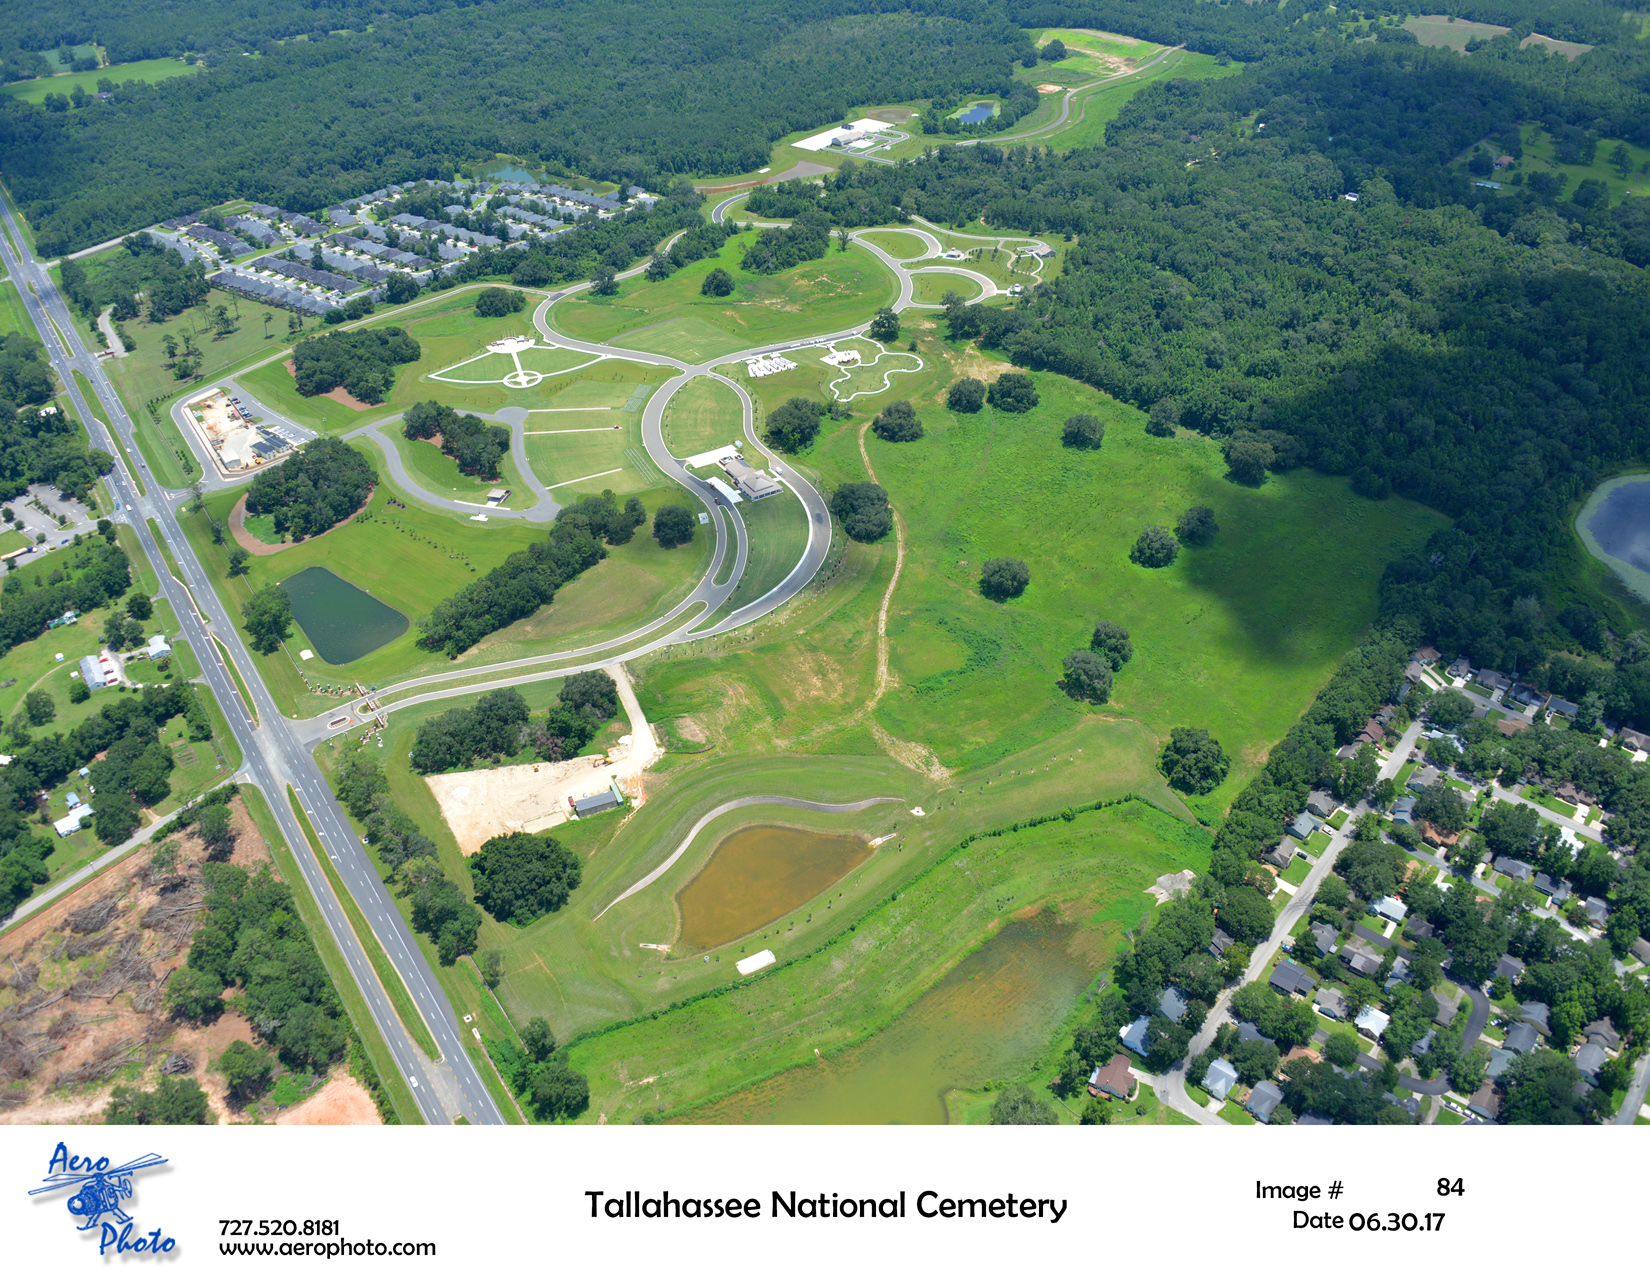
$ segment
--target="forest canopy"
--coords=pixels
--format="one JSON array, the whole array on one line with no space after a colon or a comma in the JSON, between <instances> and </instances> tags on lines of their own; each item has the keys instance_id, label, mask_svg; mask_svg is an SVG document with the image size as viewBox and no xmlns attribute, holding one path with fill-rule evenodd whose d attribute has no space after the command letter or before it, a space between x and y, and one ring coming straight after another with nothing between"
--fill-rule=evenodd
<instances>
[{"instance_id":1,"label":"forest canopy","mask_svg":"<svg viewBox=\"0 0 1650 1275\"><path fill-rule=\"evenodd\" d=\"M392 386L395 366L418 361L422 350L418 342L399 327L386 327L334 332L308 337L293 347L293 372L298 392L305 396L322 395L340 387L365 404L382 402Z\"/></svg>"},{"instance_id":2,"label":"forest canopy","mask_svg":"<svg viewBox=\"0 0 1650 1275\"><path fill-rule=\"evenodd\" d=\"M314 438L281 464L260 470L247 491L246 510L252 515L273 514L276 529L288 535L295 541L325 532L354 513L370 495L375 479L373 468L364 456L339 438Z\"/></svg>"}]
</instances>

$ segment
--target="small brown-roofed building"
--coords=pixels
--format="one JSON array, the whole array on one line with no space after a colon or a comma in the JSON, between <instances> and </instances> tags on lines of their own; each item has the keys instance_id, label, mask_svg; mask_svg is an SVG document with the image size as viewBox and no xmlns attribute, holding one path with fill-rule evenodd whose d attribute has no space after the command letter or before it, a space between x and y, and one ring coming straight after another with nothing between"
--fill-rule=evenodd
<instances>
[{"instance_id":1,"label":"small brown-roofed building","mask_svg":"<svg viewBox=\"0 0 1650 1275\"><path fill-rule=\"evenodd\" d=\"M1367 743L1379 743L1384 739L1385 731L1384 724L1376 718L1372 717L1354 738L1354 743L1360 744Z\"/></svg>"},{"instance_id":2,"label":"small brown-roofed building","mask_svg":"<svg viewBox=\"0 0 1650 1275\"><path fill-rule=\"evenodd\" d=\"M1425 664L1434 663L1442 656L1438 649L1430 645L1424 645L1415 651L1412 657L1415 661Z\"/></svg>"},{"instance_id":3,"label":"small brown-roofed building","mask_svg":"<svg viewBox=\"0 0 1650 1275\"><path fill-rule=\"evenodd\" d=\"M1113 1098L1129 1101L1134 1097L1139 1084L1131 1072L1128 1056L1116 1053L1105 1066L1095 1068L1088 1081L1088 1091L1091 1096Z\"/></svg>"},{"instance_id":4,"label":"small brown-roofed building","mask_svg":"<svg viewBox=\"0 0 1650 1275\"><path fill-rule=\"evenodd\" d=\"M1520 717L1506 717L1495 721L1496 728L1506 736L1510 737L1530 728L1530 722Z\"/></svg>"}]
</instances>

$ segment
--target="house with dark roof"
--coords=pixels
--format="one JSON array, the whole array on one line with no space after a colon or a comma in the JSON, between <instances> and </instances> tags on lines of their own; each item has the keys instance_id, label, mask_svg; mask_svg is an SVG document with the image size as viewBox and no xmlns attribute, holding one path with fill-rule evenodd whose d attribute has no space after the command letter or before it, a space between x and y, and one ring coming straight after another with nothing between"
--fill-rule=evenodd
<instances>
[{"instance_id":1,"label":"house with dark roof","mask_svg":"<svg viewBox=\"0 0 1650 1275\"><path fill-rule=\"evenodd\" d=\"M1512 685L1511 680L1496 670L1479 669L1474 678L1479 684L1492 691L1500 690L1506 692Z\"/></svg>"},{"instance_id":2,"label":"house with dark roof","mask_svg":"<svg viewBox=\"0 0 1650 1275\"><path fill-rule=\"evenodd\" d=\"M1234 1066L1224 1058L1218 1058L1210 1064L1201 1087L1214 1098L1224 1101L1237 1083L1239 1078Z\"/></svg>"},{"instance_id":3,"label":"house with dark roof","mask_svg":"<svg viewBox=\"0 0 1650 1275\"><path fill-rule=\"evenodd\" d=\"M1447 675L1452 679L1459 678L1464 679L1468 677L1471 671L1470 662L1465 656L1459 656L1449 664L1446 670Z\"/></svg>"},{"instance_id":4,"label":"house with dark roof","mask_svg":"<svg viewBox=\"0 0 1650 1275\"><path fill-rule=\"evenodd\" d=\"M1469 1110L1487 1121L1493 1122L1497 1120L1501 1103L1501 1095L1493 1080L1486 1080L1485 1084L1469 1100Z\"/></svg>"},{"instance_id":5,"label":"house with dark roof","mask_svg":"<svg viewBox=\"0 0 1650 1275\"><path fill-rule=\"evenodd\" d=\"M1333 1126L1334 1121L1330 1118L1312 1113L1305 1113L1296 1120L1296 1126Z\"/></svg>"},{"instance_id":6,"label":"house with dark roof","mask_svg":"<svg viewBox=\"0 0 1650 1275\"><path fill-rule=\"evenodd\" d=\"M1276 1044L1272 1039L1263 1035L1253 1023L1241 1022L1238 1025L1238 1038L1240 1043L1249 1043L1259 1041L1263 1041Z\"/></svg>"},{"instance_id":7,"label":"house with dark roof","mask_svg":"<svg viewBox=\"0 0 1650 1275\"><path fill-rule=\"evenodd\" d=\"M1293 862L1299 850L1299 846L1292 838L1285 836L1279 844L1263 855L1264 861L1281 870L1286 870Z\"/></svg>"},{"instance_id":8,"label":"house with dark roof","mask_svg":"<svg viewBox=\"0 0 1650 1275\"><path fill-rule=\"evenodd\" d=\"M1573 719L1579 711L1579 707L1576 703L1554 696L1547 703L1547 710L1549 714L1563 717L1567 719Z\"/></svg>"},{"instance_id":9,"label":"house with dark roof","mask_svg":"<svg viewBox=\"0 0 1650 1275\"><path fill-rule=\"evenodd\" d=\"M1436 937L1437 931L1433 925L1418 915L1410 915L1405 923L1404 932L1412 939L1417 941Z\"/></svg>"},{"instance_id":10,"label":"house with dark roof","mask_svg":"<svg viewBox=\"0 0 1650 1275\"><path fill-rule=\"evenodd\" d=\"M1404 797L1395 801L1392 808L1391 814L1392 822L1407 825L1413 825L1415 820L1414 811L1417 799L1413 797Z\"/></svg>"},{"instance_id":11,"label":"house with dark roof","mask_svg":"<svg viewBox=\"0 0 1650 1275\"><path fill-rule=\"evenodd\" d=\"M1545 703L1546 697L1543 693L1526 684L1516 683L1507 692L1503 699L1520 705L1540 707Z\"/></svg>"},{"instance_id":12,"label":"house with dark roof","mask_svg":"<svg viewBox=\"0 0 1650 1275\"><path fill-rule=\"evenodd\" d=\"M1274 970L1269 980L1269 986L1283 995L1310 995L1316 986L1315 981L1302 967L1286 961L1280 963Z\"/></svg>"},{"instance_id":13,"label":"house with dark roof","mask_svg":"<svg viewBox=\"0 0 1650 1275\"><path fill-rule=\"evenodd\" d=\"M1269 1122L1271 1116L1283 1099L1283 1094L1280 1088L1268 1079L1255 1086L1243 1105L1255 1119L1263 1123Z\"/></svg>"},{"instance_id":14,"label":"house with dark roof","mask_svg":"<svg viewBox=\"0 0 1650 1275\"><path fill-rule=\"evenodd\" d=\"M1383 959L1380 953L1362 938L1355 935L1342 946L1340 953L1341 958L1356 975L1368 978L1374 977L1379 971Z\"/></svg>"},{"instance_id":15,"label":"house with dark roof","mask_svg":"<svg viewBox=\"0 0 1650 1275\"><path fill-rule=\"evenodd\" d=\"M1339 938L1339 932L1337 928L1327 923L1321 922L1315 922L1310 925L1309 931L1319 955L1327 955L1334 951Z\"/></svg>"},{"instance_id":16,"label":"house with dark roof","mask_svg":"<svg viewBox=\"0 0 1650 1275\"><path fill-rule=\"evenodd\" d=\"M1410 970L1410 963L1406 958L1400 957L1394 961L1383 988L1385 993L1389 994L1399 985L1407 982Z\"/></svg>"},{"instance_id":17,"label":"house with dark roof","mask_svg":"<svg viewBox=\"0 0 1650 1275\"><path fill-rule=\"evenodd\" d=\"M1598 1083L1597 1073L1608 1060L1604 1049L1595 1043L1589 1042L1582 1045L1575 1054L1574 1061L1587 1083L1596 1087Z\"/></svg>"},{"instance_id":18,"label":"house with dark roof","mask_svg":"<svg viewBox=\"0 0 1650 1275\"><path fill-rule=\"evenodd\" d=\"M1406 784L1409 789L1420 791L1433 787L1440 781L1440 773L1436 767L1428 765L1419 767L1411 775Z\"/></svg>"},{"instance_id":19,"label":"house with dark roof","mask_svg":"<svg viewBox=\"0 0 1650 1275\"><path fill-rule=\"evenodd\" d=\"M1537 1001L1525 1001L1520 1004L1519 1011L1519 1017L1520 1021L1529 1023L1545 1034L1549 1029L1550 1008L1545 1004Z\"/></svg>"},{"instance_id":20,"label":"house with dark roof","mask_svg":"<svg viewBox=\"0 0 1650 1275\"><path fill-rule=\"evenodd\" d=\"M1178 1022L1185 1015L1189 1001L1179 987L1169 987L1164 990L1159 999L1158 1007L1161 1014L1172 1022Z\"/></svg>"},{"instance_id":21,"label":"house with dark roof","mask_svg":"<svg viewBox=\"0 0 1650 1275\"><path fill-rule=\"evenodd\" d=\"M1307 808L1309 812L1325 820L1329 819L1339 807L1339 802L1331 792L1321 789L1310 792Z\"/></svg>"},{"instance_id":22,"label":"house with dark roof","mask_svg":"<svg viewBox=\"0 0 1650 1275\"><path fill-rule=\"evenodd\" d=\"M1544 872L1537 872L1533 879L1534 886L1549 898L1554 905L1560 905L1568 899L1571 892L1569 884L1562 877L1554 877Z\"/></svg>"},{"instance_id":23,"label":"house with dark roof","mask_svg":"<svg viewBox=\"0 0 1650 1275\"><path fill-rule=\"evenodd\" d=\"M1138 1082L1132 1073L1127 1055L1118 1053L1103 1067L1096 1067L1089 1078L1088 1091L1091 1096L1114 1098L1129 1102L1138 1090Z\"/></svg>"},{"instance_id":24,"label":"house with dark roof","mask_svg":"<svg viewBox=\"0 0 1650 1275\"><path fill-rule=\"evenodd\" d=\"M1348 1012L1348 1006L1343 995L1337 988L1325 987L1319 990L1314 998L1314 1006L1317 1011L1326 1017L1339 1021L1344 1021Z\"/></svg>"},{"instance_id":25,"label":"house with dark roof","mask_svg":"<svg viewBox=\"0 0 1650 1275\"><path fill-rule=\"evenodd\" d=\"M1599 1045L1607 1050L1614 1051L1621 1049L1621 1037L1609 1019L1601 1018L1587 1025L1582 1032L1588 1041Z\"/></svg>"},{"instance_id":26,"label":"house with dark roof","mask_svg":"<svg viewBox=\"0 0 1650 1275\"><path fill-rule=\"evenodd\" d=\"M1506 1048L1499 1048L1491 1046L1490 1057L1486 1067L1486 1076L1492 1081L1497 1079L1507 1071L1518 1056L1517 1052Z\"/></svg>"},{"instance_id":27,"label":"house with dark roof","mask_svg":"<svg viewBox=\"0 0 1650 1275\"><path fill-rule=\"evenodd\" d=\"M1303 811L1289 824L1288 833L1299 843L1305 843L1321 826L1321 820L1309 813Z\"/></svg>"},{"instance_id":28,"label":"house with dark roof","mask_svg":"<svg viewBox=\"0 0 1650 1275\"><path fill-rule=\"evenodd\" d=\"M1436 1028L1429 1028L1411 1047L1411 1054L1417 1057L1422 1056L1430 1050L1436 1038Z\"/></svg>"},{"instance_id":29,"label":"house with dark roof","mask_svg":"<svg viewBox=\"0 0 1650 1275\"><path fill-rule=\"evenodd\" d=\"M1227 951L1236 941L1222 929L1217 926L1212 940L1207 950L1209 955L1217 960L1223 960Z\"/></svg>"},{"instance_id":30,"label":"house with dark roof","mask_svg":"<svg viewBox=\"0 0 1650 1275\"><path fill-rule=\"evenodd\" d=\"M1504 856L1498 856L1492 864L1495 871L1518 881L1527 882L1532 880L1534 873L1533 866L1523 861Z\"/></svg>"},{"instance_id":31,"label":"house with dark roof","mask_svg":"<svg viewBox=\"0 0 1650 1275\"><path fill-rule=\"evenodd\" d=\"M1512 1026L1507 1032L1504 1043L1506 1049L1517 1054L1527 1053L1535 1049L1538 1043L1538 1034L1534 1026L1524 1021Z\"/></svg>"},{"instance_id":32,"label":"house with dark roof","mask_svg":"<svg viewBox=\"0 0 1650 1275\"><path fill-rule=\"evenodd\" d=\"M1503 955L1498 961L1492 974L1492 978L1499 978L1504 977L1515 983L1522 975L1525 969L1525 963L1518 958L1508 955Z\"/></svg>"},{"instance_id":33,"label":"house with dark roof","mask_svg":"<svg viewBox=\"0 0 1650 1275\"><path fill-rule=\"evenodd\" d=\"M1608 904L1602 899L1591 897L1582 901L1583 908L1591 924L1597 926L1602 926L1607 922L1610 910Z\"/></svg>"},{"instance_id":34,"label":"house with dark roof","mask_svg":"<svg viewBox=\"0 0 1650 1275\"><path fill-rule=\"evenodd\" d=\"M1388 1102L1404 1110L1414 1119L1419 1119L1421 1107L1420 1099L1412 1095L1401 1099L1395 1094L1389 1093L1384 1096Z\"/></svg>"},{"instance_id":35,"label":"house with dark roof","mask_svg":"<svg viewBox=\"0 0 1650 1275\"><path fill-rule=\"evenodd\" d=\"M1650 752L1650 736L1635 730L1623 729L1620 733L1617 741L1620 746L1636 752L1643 751Z\"/></svg>"}]
</instances>

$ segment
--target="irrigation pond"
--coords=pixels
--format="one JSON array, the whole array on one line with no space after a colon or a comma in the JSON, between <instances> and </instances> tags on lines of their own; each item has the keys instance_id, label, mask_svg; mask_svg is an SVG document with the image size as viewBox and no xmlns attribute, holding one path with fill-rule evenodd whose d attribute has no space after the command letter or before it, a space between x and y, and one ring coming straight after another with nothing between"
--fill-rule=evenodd
<instances>
[{"instance_id":1,"label":"irrigation pond","mask_svg":"<svg viewBox=\"0 0 1650 1275\"><path fill-rule=\"evenodd\" d=\"M682 920L679 945L684 950L701 950L722 945L755 931L818 896L871 856L873 847L860 837L765 825L742 828L728 835L716 848L706 866L679 892L677 900Z\"/></svg>"},{"instance_id":2,"label":"irrigation pond","mask_svg":"<svg viewBox=\"0 0 1650 1275\"><path fill-rule=\"evenodd\" d=\"M339 666L357 660L404 634L409 626L408 617L331 572L319 566L306 569L281 582L280 586L289 596L293 617L322 661Z\"/></svg>"}]
</instances>

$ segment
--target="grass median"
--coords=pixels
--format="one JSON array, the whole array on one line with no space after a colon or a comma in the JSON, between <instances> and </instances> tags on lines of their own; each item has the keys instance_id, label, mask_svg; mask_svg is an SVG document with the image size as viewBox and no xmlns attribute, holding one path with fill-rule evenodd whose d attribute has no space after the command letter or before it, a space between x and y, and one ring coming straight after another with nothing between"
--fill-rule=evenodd
<instances>
[{"instance_id":1,"label":"grass median","mask_svg":"<svg viewBox=\"0 0 1650 1275\"><path fill-rule=\"evenodd\" d=\"M430 1059L435 1060L441 1056L430 1029L413 1002L409 991L331 863L295 793L289 786L288 796L291 807L315 855L393 1006L410 1036Z\"/></svg>"}]
</instances>

